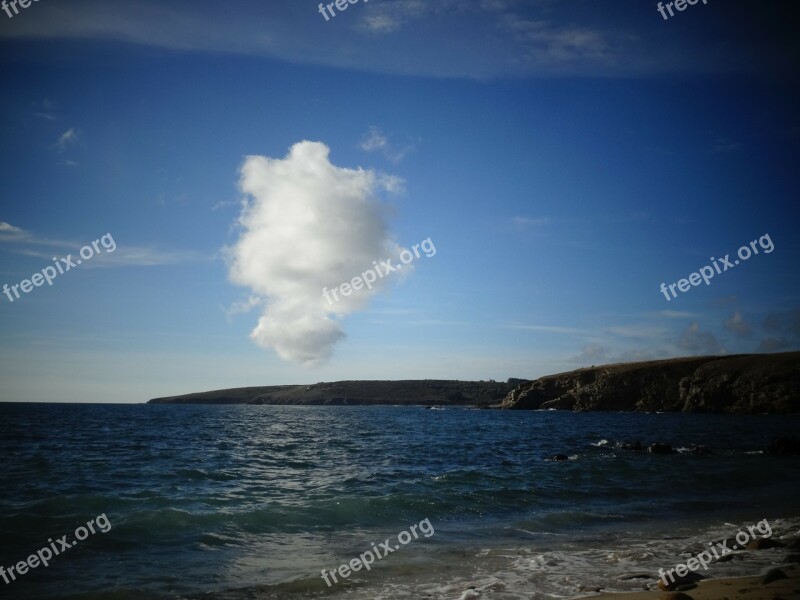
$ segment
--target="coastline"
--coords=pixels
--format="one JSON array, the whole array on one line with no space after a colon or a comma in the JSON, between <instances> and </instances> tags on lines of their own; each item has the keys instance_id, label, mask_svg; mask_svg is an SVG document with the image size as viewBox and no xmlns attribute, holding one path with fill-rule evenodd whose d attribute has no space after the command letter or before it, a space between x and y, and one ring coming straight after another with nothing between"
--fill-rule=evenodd
<instances>
[{"instance_id":1,"label":"coastline","mask_svg":"<svg viewBox=\"0 0 800 600\"><path fill-rule=\"evenodd\" d=\"M572 600L736 600L772 600L776 598L800 598L800 565L794 565L777 567L786 577L766 582L764 573L755 576L718 578L702 580L695 587L681 591L668 592L660 590L652 590L637 592L605 592L587 596L581 596Z\"/></svg>"}]
</instances>

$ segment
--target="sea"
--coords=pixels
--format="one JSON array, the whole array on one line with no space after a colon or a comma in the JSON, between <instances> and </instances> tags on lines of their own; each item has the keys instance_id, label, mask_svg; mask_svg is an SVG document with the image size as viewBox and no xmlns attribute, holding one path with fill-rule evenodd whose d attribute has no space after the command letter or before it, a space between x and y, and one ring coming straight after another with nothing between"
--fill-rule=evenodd
<instances>
[{"instance_id":1,"label":"sea","mask_svg":"<svg viewBox=\"0 0 800 600\"><path fill-rule=\"evenodd\" d=\"M589 596L600 591L633 591L654 588L660 569L669 569L718 541L751 527L749 536L780 539L800 533L800 458L764 454L770 440L800 431L800 416L603 413L486 410L397 406L302 406L62 404L0 403L0 567L0 599L183 599L234 600L330 598L367 599L544 599ZM740 551L700 572L707 577L751 575L786 558L786 548ZM625 449L623 442L668 443L679 452L663 455ZM352 560L383 545L385 555L375 559L369 570ZM687 452L696 443L708 447L709 455ZM334 581L321 575L340 568ZM568 460L546 460L559 453Z\"/></svg>"}]
</instances>

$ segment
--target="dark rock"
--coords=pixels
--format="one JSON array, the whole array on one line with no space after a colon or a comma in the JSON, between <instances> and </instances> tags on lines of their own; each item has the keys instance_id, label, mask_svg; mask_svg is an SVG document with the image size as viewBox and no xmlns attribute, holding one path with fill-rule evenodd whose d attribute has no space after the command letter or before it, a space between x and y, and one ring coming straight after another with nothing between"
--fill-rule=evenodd
<instances>
[{"instance_id":1,"label":"dark rock","mask_svg":"<svg viewBox=\"0 0 800 600\"><path fill-rule=\"evenodd\" d=\"M728 562L735 559L738 559L738 555L729 553L721 556L715 562L721 563L724 562Z\"/></svg>"},{"instance_id":2,"label":"dark rock","mask_svg":"<svg viewBox=\"0 0 800 600\"><path fill-rule=\"evenodd\" d=\"M638 440L631 442L627 441L620 444L620 448L622 449L636 451L645 451L642 443Z\"/></svg>"},{"instance_id":3,"label":"dark rock","mask_svg":"<svg viewBox=\"0 0 800 600\"><path fill-rule=\"evenodd\" d=\"M754 539L747 543L745 547L748 550L761 550L779 547L784 547L784 544L770 538L757 538L759 539Z\"/></svg>"},{"instance_id":4,"label":"dark rock","mask_svg":"<svg viewBox=\"0 0 800 600\"><path fill-rule=\"evenodd\" d=\"M657 442L650 445L647 451L652 454L672 454L676 452L670 444Z\"/></svg>"},{"instance_id":5,"label":"dark rock","mask_svg":"<svg viewBox=\"0 0 800 600\"><path fill-rule=\"evenodd\" d=\"M774 581L782 579L787 579L788 577L785 572L778 568L771 568L762 573L761 580L761 584L768 584Z\"/></svg>"},{"instance_id":6,"label":"dark rock","mask_svg":"<svg viewBox=\"0 0 800 600\"><path fill-rule=\"evenodd\" d=\"M658 586L662 591L682 591L696 587L696 582L704 579L704 576L690 570L685 576L681 577L674 570L664 577L666 578L667 584L664 583L664 579L659 579Z\"/></svg>"},{"instance_id":7,"label":"dark rock","mask_svg":"<svg viewBox=\"0 0 800 600\"><path fill-rule=\"evenodd\" d=\"M544 459L546 461L566 461L570 458L566 455L562 454L557 454L551 456Z\"/></svg>"},{"instance_id":8,"label":"dark rock","mask_svg":"<svg viewBox=\"0 0 800 600\"><path fill-rule=\"evenodd\" d=\"M781 456L800 455L800 439L796 436L777 437L766 447L766 453L772 455Z\"/></svg>"}]
</instances>

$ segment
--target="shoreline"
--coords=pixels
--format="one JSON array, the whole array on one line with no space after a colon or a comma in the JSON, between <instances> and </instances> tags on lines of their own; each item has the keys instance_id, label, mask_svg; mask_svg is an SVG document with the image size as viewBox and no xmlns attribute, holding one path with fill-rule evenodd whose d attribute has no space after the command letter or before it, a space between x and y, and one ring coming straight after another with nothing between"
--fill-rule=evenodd
<instances>
[{"instance_id":1,"label":"shoreline","mask_svg":"<svg viewBox=\"0 0 800 600\"><path fill-rule=\"evenodd\" d=\"M604 592L576 597L572 600L712 600L772 600L776 598L788 599L800 597L800 565L796 564L776 566L769 571L778 570L787 576L767 582L764 573L752 576L714 578L701 580L692 588L669 592L660 589L635 592Z\"/></svg>"}]
</instances>

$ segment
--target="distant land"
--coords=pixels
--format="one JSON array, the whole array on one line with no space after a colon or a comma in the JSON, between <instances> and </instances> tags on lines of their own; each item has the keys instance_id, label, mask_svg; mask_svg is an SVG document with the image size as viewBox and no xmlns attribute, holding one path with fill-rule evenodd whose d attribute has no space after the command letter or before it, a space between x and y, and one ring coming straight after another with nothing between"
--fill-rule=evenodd
<instances>
[{"instance_id":1,"label":"distant land","mask_svg":"<svg viewBox=\"0 0 800 600\"><path fill-rule=\"evenodd\" d=\"M597 366L530 380L512 378L505 382L440 380L356 381L227 389L152 399L149 404L240 404L263 405L399 405L466 406L523 410L544 410L654 412L755 413L800 413L800 351L787 353L692 357Z\"/></svg>"},{"instance_id":2,"label":"distant land","mask_svg":"<svg viewBox=\"0 0 800 600\"><path fill-rule=\"evenodd\" d=\"M438 406L461 405L482 407L499 404L513 389L527 380L510 378L507 382L482 381L428 380L370 381L345 381L313 384L239 388L212 391L152 399L149 404L236 404L269 405L434 405Z\"/></svg>"},{"instance_id":3,"label":"distant land","mask_svg":"<svg viewBox=\"0 0 800 600\"><path fill-rule=\"evenodd\" d=\"M787 353L694 357L610 365L580 369L572 372L548 376L520 385L507 396L501 406L506 409L554 409L578 411L692 412L715 413L800 413L800 351Z\"/></svg>"}]
</instances>

